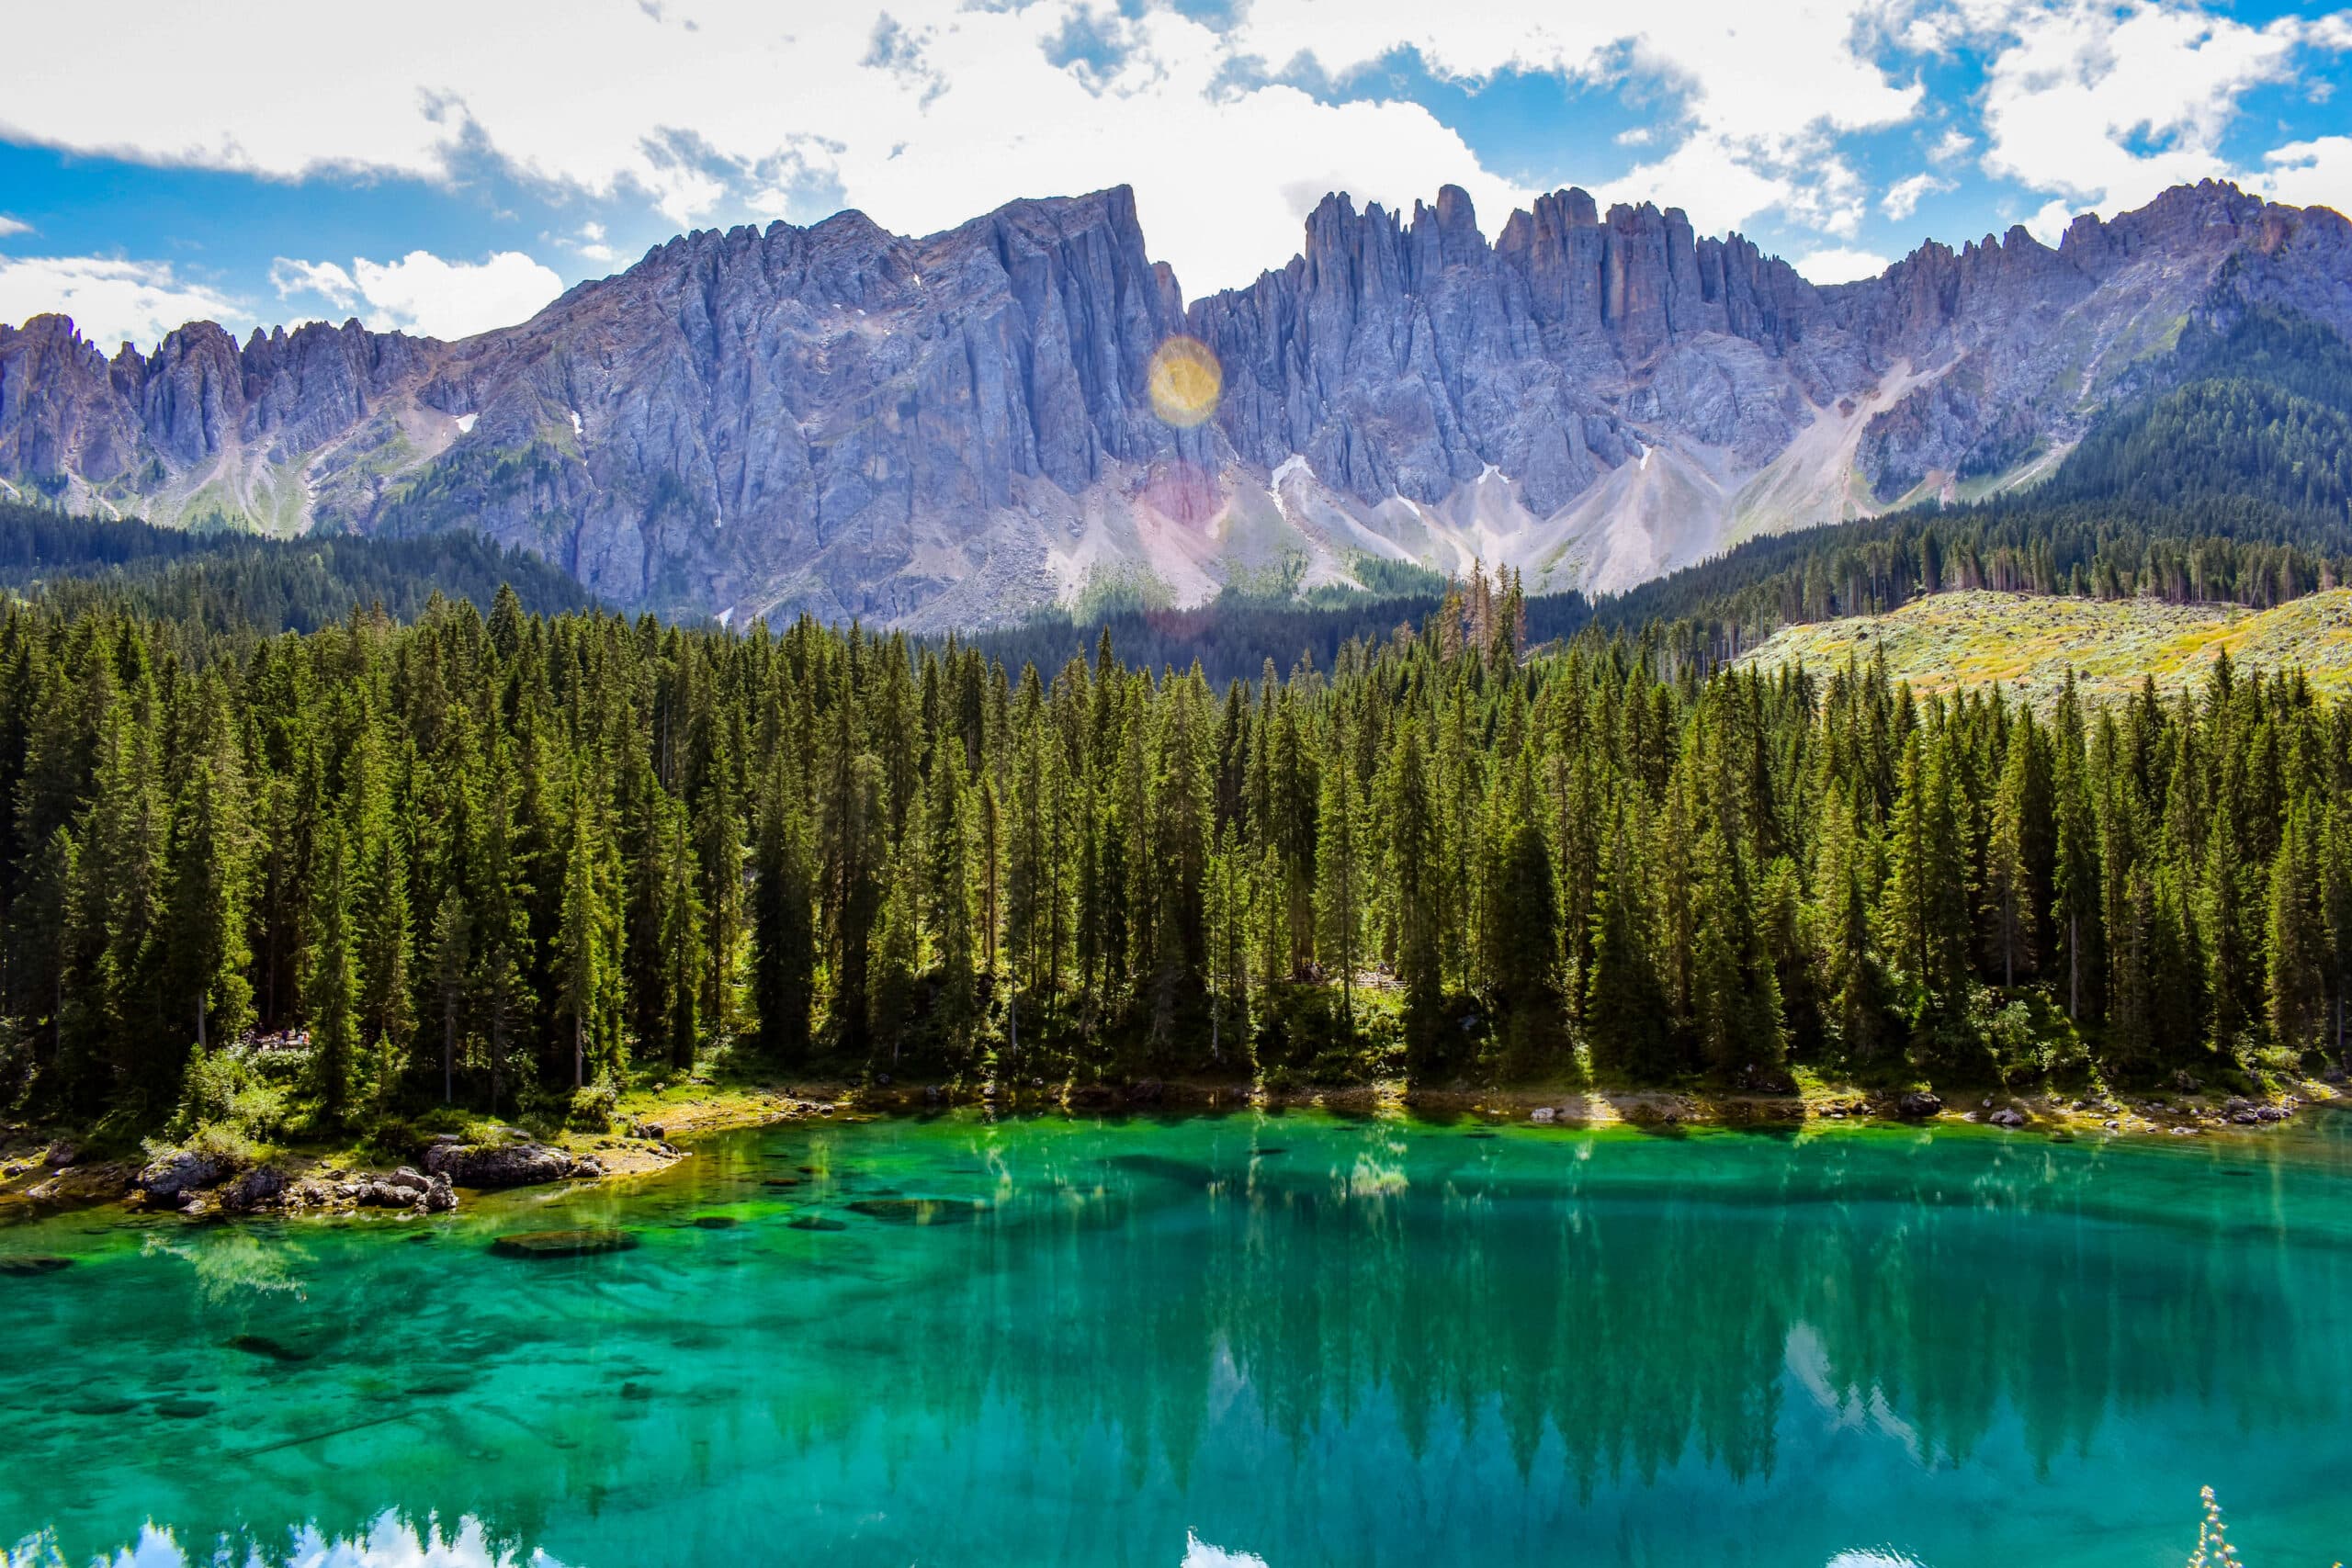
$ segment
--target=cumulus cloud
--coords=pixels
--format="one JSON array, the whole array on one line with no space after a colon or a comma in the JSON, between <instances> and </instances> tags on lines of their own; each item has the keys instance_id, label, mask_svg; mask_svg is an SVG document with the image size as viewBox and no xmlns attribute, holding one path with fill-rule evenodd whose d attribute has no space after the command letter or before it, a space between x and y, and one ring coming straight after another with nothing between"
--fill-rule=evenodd
<instances>
[{"instance_id":1,"label":"cumulus cloud","mask_svg":"<svg viewBox=\"0 0 2352 1568\"><path fill-rule=\"evenodd\" d=\"M1951 191L1955 188L1955 182L1930 172L1922 172L1896 182L1889 187L1882 200L1882 209L1889 219L1898 221L1907 220L1927 196Z\"/></svg>"},{"instance_id":2,"label":"cumulus cloud","mask_svg":"<svg viewBox=\"0 0 2352 1568\"><path fill-rule=\"evenodd\" d=\"M0 239L32 232L32 225L6 213L0 213Z\"/></svg>"},{"instance_id":3,"label":"cumulus cloud","mask_svg":"<svg viewBox=\"0 0 2352 1568\"><path fill-rule=\"evenodd\" d=\"M300 261L281 256L274 259L268 276L280 299L301 294L316 295L342 311L349 310L359 298L358 287L348 271L334 263Z\"/></svg>"},{"instance_id":4,"label":"cumulus cloud","mask_svg":"<svg viewBox=\"0 0 2352 1568\"><path fill-rule=\"evenodd\" d=\"M1792 264L1800 275L1815 284L1833 284L1877 276L1891 265L1887 257L1865 250L1838 247L1817 250L1796 260Z\"/></svg>"},{"instance_id":5,"label":"cumulus cloud","mask_svg":"<svg viewBox=\"0 0 2352 1568\"><path fill-rule=\"evenodd\" d=\"M2041 234L2062 204L2111 210L2139 205L2171 185L2236 173L2222 146L2245 96L2257 86L2291 80L2300 51L2326 41L2336 23L2289 16L2258 28L2193 6L2154 0L1976 0L1984 39L1992 44L1983 102L1985 171L2058 197L2028 225Z\"/></svg>"},{"instance_id":6,"label":"cumulus cloud","mask_svg":"<svg viewBox=\"0 0 2352 1568\"><path fill-rule=\"evenodd\" d=\"M125 341L150 347L169 332L194 320L233 321L243 319L243 306L208 285L178 279L168 263L89 256L0 258L0 321L20 323L35 314L54 313L70 317L85 338L100 344Z\"/></svg>"},{"instance_id":7,"label":"cumulus cloud","mask_svg":"<svg viewBox=\"0 0 2352 1568\"><path fill-rule=\"evenodd\" d=\"M292 179L358 170L454 184L489 161L608 220L633 207L681 226L777 216L805 221L853 204L899 232L929 233L1011 198L1134 184L1151 244L1193 292L1246 282L1295 250L1304 212L1329 188L1400 207L1450 181L1469 190L1489 229L1531 192L1483 164L1460 135L1422 105L1383 93L1379 63L1408 50L1434 74L1476 90L1505 71L1555 73L1580 89L1633 95L1658 107L1615 139L1645 162L1596 194L1679 204L1705 231L1770 219L1829 243L1860 239L1873 210L1901 221L1934 186L1923 172L1881 193L1855 173L1851 138L1931 117L1926 167L1948 178L1970 157L2043 202L2123 206L2177 179L2231 172L2220 149L2249 90L2290 78L2311 51L2352 47L2352 21L2304 14L2257 26L2189 0L1825 0L1760 8L1750 0L1655 0L1633 9L1524 0L1433 8L1423 0L1253 0L1204 17L1156 0L846 0L829 6L699 0L691 7L546 0L413 0L399 28L309 0L242 0L237 23L144 0L85 0L14 17L11 43L24 58L77 58L104 35L113 91L96 97L69 73L26 73L0 106L0 137L96 153ZM1928 105L1928 62L1964 51L1985 66L1982 91ZM2289 185L2331 178L2325 149L2266 163L2263 176ZM598 266L623 259L594 222L548 245ZM354 267L299 286L385 312ZM444 297L469 299L517 268L436 282ZM188 95L190 80L237 80L236 94Z\"/></svg>"},{"instance_id":8,"label":"cumulus cloud","mask_svg":"<svg viewBox=\"0 0 2352 1568\"><path fill-rule=\"evenodd\" d=\"M348 271L335 263L278 257L271 268L271 281L282 299L314 295L342 312L359 305L362 320L379 330L396 329L445 339L460 338L525 321L562 292L562 277L522 252L499 252L480 262L452 262L421 249L389 263L356 257Z\"/></svg>"},{"instance_id":9,"label":"cumulus cloud","mask_svg":"<svg viewBox=\"0 0 2352 1568\"><path fill-rule=\"evenodd\" d=\"M2247 176L2247 183L2273 198L2295 206L2325 206L2352 215L2352 136L2333 135L2288 144L2265 154L2265 169Z\"/></svg>"},{"instance_id":10,"label":"cumulus cloud","mask_svg":"<svg viewBox=\"0 0 2352 1568\"><path fill-rule=\"evenodd\" d=\"M1924 93L1917 82L1897 80L1870 56L1883 7L1877 0L1838 0L1766 11L1732 0L1655 0L1633 16L1619 8L1558 6L1555 0L1505 0L1475 7L1431 8L1419 0L1355 0L1342 8L1313 0L1255 0L1237 33L1238 48L1275 62L1309 59L1328 73L1345 74L1408 47L1439 73L1478 83L1505 69L1555 72L1583 85L1611 88L1635 75L1661 80L1678 97L1669 151L1597 192L1617 200L1654 197L1683 206L1702 231L1732 228L1770 209L1795 222L1845 236L1857 231L1865 209L1858 180L1831 149L1836 135L1901 123L1917 114Z\"/></svg>"},{"instance_id":11,"label":"cumulus cloud","mask_svg":"<svg viewBox=\"0 0 2352 1568\"><path fill-rule=\"evenodd\" d=\"M620 253L607 242L607 230L600 222L591 221L582 225L570 243L570 247L585 260L601 264L610 264L618 261Z\"/></svg>"},{"instance_id":12,"label":"cumulus cloud","mask_svg":"<svg viewBox=\"0 0 2352 1568\"><path fill-rule=\"evenodd\" d=\"M930 232L1008 198L1134 183L1153 244L1193 290L1244 282L1295 249L1303 212L1329 187L1401 206L1449 181L1468 188L1490 225L1528 192L1485 168L1455 131L1410 101L1330 102L1277 78L1303 55L1339 77L1401 47L1419 48L1436 72L1475 80L1512 66L1600 82L1631 73L1663 84L1675 118L1659 130L1656 179L1728 159L1737 166L1692 190L1654 184L1637 194L1680 202L1702 227L1724 227L1781 201L1848 232L1860 202L1812 178L1827 134L1898 121L1916 112L1920 88L1880 71L1863 47L1881 0L1830 0L1765 18L1731 0L1658 0L1636 17L1544 0L1509 0L1434 13L1417 0L1256 0L1234 21L1202 21L1158 2L1127 9L1076 0L989 6L934 0L778 7L755 0L705 0L691 10L515 0L487 13L470 0L417 0L398 29L303 0L249 0L238 26L134 0L30 11L11 40L27 58L74 56L96 33L110 38L108 103L38 74L12 84L0 134L63 147L288 178L353 169L453 180L468 160L492 155L526 178L600 199L640 199L680 226L752 214L811 219L836 203L855 205L899 231ZM192 96L178 88L189 79L238 79L240 93ZM303 68L317 50L339 60L334 73Z\"/></svg>"}]
</instances>

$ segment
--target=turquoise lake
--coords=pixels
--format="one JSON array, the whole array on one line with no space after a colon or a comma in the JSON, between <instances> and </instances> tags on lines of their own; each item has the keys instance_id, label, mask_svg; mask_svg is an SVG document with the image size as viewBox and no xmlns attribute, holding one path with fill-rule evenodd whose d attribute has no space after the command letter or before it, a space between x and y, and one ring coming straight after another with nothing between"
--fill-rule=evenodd
<instances>
[{"instance_id":1,"label":"turquoise lake","mask_svg":"<svg viewBox=\"0 0 2352 1568\"><path fill-rule=\"evenodd\" d=\"M2352 1553L2352 1115L2327 1112L2267 1134L2102 1144L1975 1130L1654 1134L1292 1113L1159 1120L989 1120L961 1111L931 1119L785 1127L713 1139L673 1170L629 1184L472 1200L457 1216L211 1224L85 1211L0 1228L0 1255L62 1254L70 1268L0 1280L0 1404L9 1428L0 1478L0 1551L10 1564L548 1563L596 1568L717 1562L1234 1568L1400 1564L2181 1564L2195 1540L2199 1486L2215 1486L2253 1568L2323 1568ZM499 1235L577 1225L628 1229L635 1250L563 1260L493 1255Z\"/></svg>"}]
</instances>

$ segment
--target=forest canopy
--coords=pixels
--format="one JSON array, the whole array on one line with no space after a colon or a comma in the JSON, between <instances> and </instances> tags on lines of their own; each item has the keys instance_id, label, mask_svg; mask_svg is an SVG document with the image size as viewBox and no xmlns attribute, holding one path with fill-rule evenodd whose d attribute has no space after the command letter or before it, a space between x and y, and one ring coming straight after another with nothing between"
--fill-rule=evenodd
<instances>
[{"instance_id":1,"label":"forest canopy","mask_svg":"<svg viewBox=\"0 0 2352 1568\"><path fill-rule=\"evenodd\" d=\"M1219 692L1198 671L1125 665L1112 642L1047 671L808 622L743 634L586 612L535 616L502 591L486 618L467 601L436 601L411 626L371 613L204 663L169 652L167 628L118 608L12 607L0 621L0 898L6 908L6 1093L14 1100L149 1121L265 1100L282 1124L351 1125L442 1098L505 1114L729 1054L767 1069L1099 1079L1145 1072L1570 1081L1774 1080L1792 1064L1899 1081L2254 1079L2339 1050L2352 965L2352 712L2223 664L2195 698L2032 714L1992 693L1920 703L1871 668L1662 678L1631 643L1587 633L1558 655L1526 659L1517 595L1454 594L1421 626ZM266 1068L287 1092L253 1099Z\"/></svg>"}]
</instances>

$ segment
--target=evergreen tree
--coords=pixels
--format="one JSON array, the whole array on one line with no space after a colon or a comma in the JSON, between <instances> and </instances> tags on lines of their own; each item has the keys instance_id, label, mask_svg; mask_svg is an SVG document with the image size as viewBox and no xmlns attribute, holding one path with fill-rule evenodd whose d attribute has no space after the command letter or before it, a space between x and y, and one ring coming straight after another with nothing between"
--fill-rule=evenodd
<instances>
[{"instance_id":1,"label":"evergreen tree","mask_svg":"<svg viewBox=\"0 0 2352 1568\"><path fill-rule=\"evenodd\" d=\"M432 982L442 1021L442 1099L444 1105L453 1103L458 1035L471 965L469 917L464 899L454 886L445 892L434 916L429 941Z\"/></svg>"},{"instance_id":2,"label":"evergreen tree","mask_svg":"<svg viewBox=\"0 0 2352 1568\"><path fill-rule=\"evenodd\" d=\"M2296 1052L2316 1049L2324 1042L2327 931L2318 865L2316 836L2308 808L2300 805L2290 815L2270 869L2267 902L2267 1021L2274 1042Z\"/></svg>"},{"instance_id":3,"label":"evergreen tree","mask_svg":"<svg viewBox=\"0 0 2352 1568\"><path fill-rule=\"evenodd\" d=\"M789 1066L802 1062L809 1049L817 980L814 871L806 821L779 769L763 788L752 911L754 1001L759 1014L762 1049L774 1060Z\"/></svg>"},{"instance_id":4,"label":"evergreen tree","mask_svg":"<svg viewBox=\"0 0 2352 1568\"><path fill-rule=\"evenodd\" d=\"M1316 818L1319 829L1315 862L1317 872L1317 901L1322 953L1340 987L1342 1026L1351 1036L1355 1031L1354 975L1363 952L1363 924L1369 890L1365 813L1356 789L1351 750L1343 733L1335 733L1322 771L1322 793Z\"/></svg>"},{"instance_id":5,"label":"evergreen tree","mask_svg":"<svg viewBox=\"0 0 2352 1568\"><path fill-rule=\"evenodd\" d=\"M316 907L312 923L317 935L303 988L305 1007L311 1020L312 1057L322 1115L329 1124L342 1123L352 1108L361 1046L357 939L351 905L352 885L346 831L341 823L330 823L322 836L322 866L314 881Z\"/></svg>"},{"instance_id":6,"label":"evergreen tree","mask_svg":"<svg viewBox=\"0 0 2352 1568\"><path fill-rule=\"evenodd\" d=\"M1887 843L1887 873L1880 909L1882 942L1908 992L1908 1010L1916 1022L1924 1023L1952 1013L1964 1000L1971 922L1965 860L1947 744L1917 732L1905 744Z\"/></svg>"},{"instance_id":7,"label":"evergreen tree","mask_svg":"<svg viewBox=\"0 0 2352 1568\"><path fill-rule=\"evenodd\" d=\"M165 897L167 1015L187 1019L198 1052L234 1039L251 1021L250 952L246 941L248 844L238 811L240 800L234 748L220 748L215 754L231 772L225 786L216 769L215 756L200 756L191 764L174 813Z\"/></svg>"}]
</instances>

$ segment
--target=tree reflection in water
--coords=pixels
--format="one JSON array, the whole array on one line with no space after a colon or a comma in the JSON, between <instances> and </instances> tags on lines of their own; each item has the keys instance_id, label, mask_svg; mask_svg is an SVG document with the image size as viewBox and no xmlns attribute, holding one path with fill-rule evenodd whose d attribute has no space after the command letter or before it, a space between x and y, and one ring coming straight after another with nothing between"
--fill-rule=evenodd
<instances>
[{"instance_id":1,"label":"tree reflection in water","mask_svg":"<svg viewBox=\"0 0 2352 1568\"><path fill-rule=\"evenodd\" d=\"M639 1194L581 1193L532 1222L636 1226L639 1251L550 1266L491 1260L492 1205L421 1247L346 1227L200 1234L60 1273L19 1333L48 1363L0 1366L0 1401L31 1414L21 1440L90 1484L35 1493L0 1478L0 1526L53 1527L7 1563L86 1562L142 1515L160 1522L115 1562L228 1537L232 1562L522 1563L540 1550L591 1566L703 1558L788 1524L796 1557L840 1562L1475 1563L1543 1556L1571 1537L1593 1562L1980 1562L2012 1548L2065 1562L2064 1531L2096 1526L2120 1546L2173 1546L2198 1483L2217 1479L2248 1520L2290 1509L2312 1480L2352 1459L2343 1404L2352 1376L2352 1212L2341 1144L2147 1150L1885 1132L1796 1138L1517 1133L1488 1141L1428 1123L1241 1117L1163 1124L943 1122L777 1133L725 1142ZM125 1439L146 1417L75 1418L76 1389L121 1382L220 1404L193 1452ZM876 1188L989 1205L956 1226L883 1226L844 1207ZM320 1348L288 1363L216 1348L258 1332ZM826 1171L782 1199L762 1180L787 1164ZM786 1229L810 1208L850 1213L839 1234ZM742 1219L727 1230L692 1224L719 1208Z\"/></svg>"}]
</instances>

